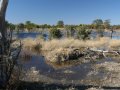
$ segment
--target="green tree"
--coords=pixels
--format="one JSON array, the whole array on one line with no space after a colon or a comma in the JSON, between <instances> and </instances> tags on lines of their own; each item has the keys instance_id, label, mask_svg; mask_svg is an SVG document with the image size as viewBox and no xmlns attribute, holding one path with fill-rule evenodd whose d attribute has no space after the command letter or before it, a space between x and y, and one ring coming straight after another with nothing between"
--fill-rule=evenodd
<instances>
[{"instance_id":1,"label":"green tree","mask_svg":"<svg viewBox=\"0 0 120 90\"><path fill-rule=\"evenodd\" d=\"M11 30L15 30L15 26L16 27L14 24L10 23L9 26Z\"/></svg>"},{"instance_id":2,"label":"green tree","mask_svg":"<svg viewBox=\"0 0 120 90\"><path fill-rule=\"evenodd\" d=\"M51 28L51 25L45 24L39 26L43 29L50 28Z\"/></svg>"},{"instance_id":3,"label":"green tree","mask_svg":"<svg viewBox=\"0 0 120 90\"><path fill-rule=\"evenodd\" d=\"M52 28L50 31L50 37L52 38L56 38L57 39L62 37L62 35L60 30L56 28Z\"/></svg>"},{"instance_id":4,"label":"green tree","mask_svg":"<svg viewBox=\"0 0 120 90\"><path fill-rule=\"evenodd\" d=\"M104 28L106 29L110 29L110 20L108 19L104 21Z\"/></svg>"},{"instance_id":5,"label":"green tree","mask_svg":"<svg viewBox=\"0 0 120 90\"><path fill-rule=\"evenodd\" d=\"M62 21L58 21L57 24L58 29L59 28L63 28L64 26L64 22Z\"/></svg>"},{"instance_id":6,"label":"green tree","mask_svg":"<svg viewBox=\"0 0 120 90\"><path fill-rule=\"evenodd\" d=\"M23 23L18 24L18 27L16 27L20 30L24 30L25 26Z\"/></svg>"},{"instance_id":7,"label":"green tree","mask_svg":"<svg viewBox=\"0 0 120 90\"><path fill-rule=\"evenodd\" d=\"M25 24L27 25L31 24L31 21L26 21Z\"/></svg>"},{"instance_id":8,"label":"green tree","mask_svg":"<svg viewBox=\"0 0 120 90\"><path fill-rule=\"evenodd\" d=\"M67 33L66 34L67 37L73 37L75 33L75 26L73 25L65 25L65 29Z\"/></svg>"},{"instance_id":9,"label":"green tree","mask_svg":"<svg viewBox=\"0 0 120 90\"><path fill-rule=\"evenodd\" d=\"M103 23L102 19L98 19L94 20L92 24L93 24L95 29L99 29L99 28L103 27Z\"/></svg>"},{"instance_id":10,"label":"green tree","mask_svg":"<svg viewBox=\"0 0 120 90\"><path fill-rule=\"evenodd\" d=\"M30 30L29 31L35 28L37 26L33 23L30 22L32 21L26 21L25 24L26 29Z\"/></svg>"},{"instance_id":11,"label":"green tree","mask_svg":"<svg viewBox=\"0 0 120 90\"><path fill-rule=\"evenodd\" d=\"M92 22L94 23L92 23L97 31L99 37L103 37L104 35L104 24L102 20L103 19L97 19Z\"/></svg>"},{"instance_id":12,"label":"green tree","mask_svg":"<svg viewBox=\"0 0 120 90\"><path fill-rule=\"evenodd\" d=\"M6 21L6 25L7 29L14 30L15 30L16 25L13 24Z\"/></svg>"},{"instance_id":13,"label":"green tree","mask_svg":"<svg viewBox=\"0 0 120 90\"><path fill-rule=\"evenodd\" d=\"M91 30L86 29L86 27L82 26L80 28L79 26L78 33L78 39L80 39L84 40L89 39L90 33L91 35Z\"/></svg>"}]
</instances>

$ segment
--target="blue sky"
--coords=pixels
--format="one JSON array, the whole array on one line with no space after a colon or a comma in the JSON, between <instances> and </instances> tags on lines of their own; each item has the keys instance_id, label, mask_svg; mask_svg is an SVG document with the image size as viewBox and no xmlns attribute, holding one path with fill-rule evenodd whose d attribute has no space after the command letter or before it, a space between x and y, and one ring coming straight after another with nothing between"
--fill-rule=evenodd
<instances>
[{"instance_id":1,"label":"blue sky","mask_svg":"<svg viewBox=\"0 0 120 90\"><path fill-rule=\"evenodd\" d=\"M7 11L6 18L9 22L15 23L19 23L24 22L28 20L29 20L35 23L40 24L46 24L44 23L51 24L57 24L55 23L59 20L63 20L65 24L82 24L80 23L86 24L90 24L95 19L100 18L104 20L106 19L110 19L111 20L111 24L120 24L120 0L9 0L9 3Z\"/></svg>"}]
</instances>

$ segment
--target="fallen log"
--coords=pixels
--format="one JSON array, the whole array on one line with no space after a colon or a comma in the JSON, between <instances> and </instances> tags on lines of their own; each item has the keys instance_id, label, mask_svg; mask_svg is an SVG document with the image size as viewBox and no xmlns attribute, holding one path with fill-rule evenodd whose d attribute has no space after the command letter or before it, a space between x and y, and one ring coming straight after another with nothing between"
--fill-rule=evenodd
<instances>
[{"instance_id":1,"label":"fallen log","mask_svg":"<svg viewBox=\"0 0 120 90\"><path fill-rule=\"evenodd\" d=\"M95 52L99 52L103 54L104 57L106 57L106 54L104 53L115 53L116 55L120 55L120 51L116 51L106 50L101 50L93 49L91 48L90 50Z\"/></svg>"}]
</instances>

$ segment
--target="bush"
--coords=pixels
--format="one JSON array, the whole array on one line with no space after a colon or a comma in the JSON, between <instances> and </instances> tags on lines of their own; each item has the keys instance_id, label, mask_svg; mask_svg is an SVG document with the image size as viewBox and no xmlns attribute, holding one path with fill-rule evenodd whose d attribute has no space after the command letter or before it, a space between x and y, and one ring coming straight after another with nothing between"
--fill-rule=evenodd
<instances>
[{"instance_id":1,"label":"bush","mask_svg":"<svg viewBox=\"0 0 120 90\"><path fill-rule=\"evenodd\" d=\"M78 38L84 40L89 39L89 35L91 34L91 30L87 30L86 28L82 26L83 27L79 27L78 32Z\"/></svg>"},{"instance_id":2,"label":"bush","mask_svg":"<svg viewBox=\"0 0 120 90\"><path fill-rule=\"evenodd\" d=\"M42 45L38 43L38 44L35 45L34 48L36 51L39 50L37 51L41 50L42 46Z\"/></svg>"},{"instance_id":3,"label":"bush","mask_svg":"<svg viewBox=\"0 0 120 90\"><path fill-rule=\"evenodd\" d=\"M74 37L75 33L75 27L72 25L66 25L65 28L67 32L66 35L68 37Z\"/></svg>"},{"instance_id":4,"label":"bush","mask_svg":"<svg viewBox=\"0 0 120 90\"><path fill-rule=\"evenodd\" d=\"M50 37L52 38L56 38L57 39L62 37L62 35L60 30L56 28L52 28L50 31Z\"/></svg>"}]
</instances>

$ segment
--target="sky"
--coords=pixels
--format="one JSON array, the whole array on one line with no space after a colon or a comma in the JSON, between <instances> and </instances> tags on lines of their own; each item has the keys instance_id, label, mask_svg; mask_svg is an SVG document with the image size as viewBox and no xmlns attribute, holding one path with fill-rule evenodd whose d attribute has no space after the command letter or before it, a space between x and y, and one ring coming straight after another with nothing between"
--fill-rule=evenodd
<instances>
[{"instance_id":1,"label":"sky","mask_svg":"<svg viewBox=\"0 0 120 90\"><path fill-rule=\"evenodd\" d=\"M52 25L57 23L57 21L62 20L63 20L65 24L91 24L93 20L98 19L102 19L104 20L109 19L111 20L111 24L120 24L120 0L9 0L9 2L6 15L6 20L7 20L12 23L16 24L27 21L30 21L34 23L41 24L50 24Z\"/></svg>"}]
</instances>

